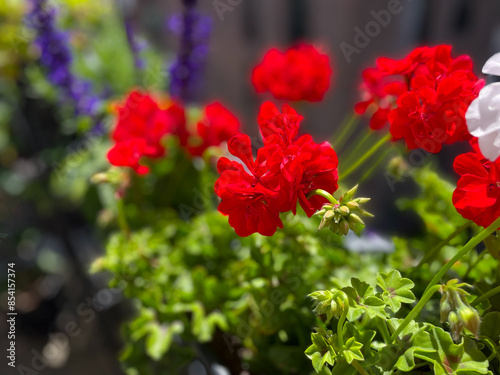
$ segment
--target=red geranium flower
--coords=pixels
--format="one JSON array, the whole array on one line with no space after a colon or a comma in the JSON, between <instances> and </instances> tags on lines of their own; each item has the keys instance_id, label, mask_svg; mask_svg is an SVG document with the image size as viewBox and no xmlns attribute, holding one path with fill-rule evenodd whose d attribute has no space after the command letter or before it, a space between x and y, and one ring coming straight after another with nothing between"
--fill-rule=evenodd
<instances>
[{"instance_id":1,"label":"red geranium flower","mask_svg":"<svg viewBox=\"0 0 500 375\"><path fill-rule=\"evenodd\" d=\"M117 166L125 166L133 168L139 174L145 174L150 170L139 163L141 157L158 158L164 156L165 150L161 143L163 136L167 134L173 134L178 136L182 139L186 139L185 120L184 109L175 103L165 109L161 109L156 101L149 95L136 91L132 91L123 105L117 107L118 117L117 124L112 134L112 139L117 143L108 153L108 159L111 164Z\"/></svg>"},{"instance_id":2,"label":"red geranium flower","mask_svg":"<svg viewBox=\"0 0 500 375\"><path fill-rule=\"evenodd\" d=\"M218 146L222 143L227 141L234 135L238 134L240 129L240 123L236 116L235 116L221 104L219 102L215 102L206 106L203 118L197 123L197 134L192 137L192 141L197 145L189 145L188 148L191 155L196 156L201 156L206 149L211 146Z\"/></svg>"},{"instance_id":3,"label":"red geranium flower","mask_svg":"<svg viewBox=\"0 0 500 375\"><path fill-rule=\"evenodd\" d=\"M453 195L453 203L458 212L465 218L473 221L478 225L485 227L489 227L500 215L500 161L492 162L487 159L477 150L475 152L471 152L457 156L454 163L454 169L461 176Z\"/></svg>"},{"instance_id":4,"label":"red geranium flower","mask_svg":"<svg viewBox=\"0 0 500 375\"><path fill-rule=\"evenodd\" d=\"M295 101L303 100L313 102L317 102L322 100L330 85L330 79L332 72L330 65L328 56L321 53L312 45L301 44L284 52L282 52L274 48L268 51L264 57L262 62L253 69L252 76L252 82L257 92L261 93L269 91L275 98L279 99Z\"/></svg>"},{"instance_id":5,"label":"red geranium flower","mask_svg":"<svg viewBox=\"0 0 500 375\"><path fill-rule=\"evenodd\" d=\"M377 69L370 70L365 79L365 100L357 104L356 112L362 114L373 102L379 107L374 113L370 124L373 129L381 128L388 118L390 124L390 132L395 140L404 138L409 149L422 148L429 152L437 153L441 150L442 145L471 139L465 124L465 112L484 84L472 71L472 60L467 56L451 57L451 46L440 45L435 47L423 47L415 49L406 57L400 60L381 58L377 60Z\"/></svg>"},{"instance_id":6,"label":"red geranium flower","mask_svg":"<svg viewBox=\"0 0 500 375\"><path fill-rule=\"evenodd\" d=\"M229 222L241 237L257 232L264 235L272 235L281 224L278 213L291 211L295 214L298 201L309 217L328 201L322 197L316 195L307 200L307 194L316 188L332 192L337 189L338 172L337 174L338 159L335 152L328 143L316 144L309 135L296 138L302 117L285 103L281 113L272 103L268 102L262 105L258 120L265 145L257 150L257 159L253 159L249 136L241 135L234 136L228 143L229 152L243 161L244 165L226 158L219 159L218 168L221 176L216 183L215 191L222 200L219 206L219 211L229 216Z\"/></svg>"},{"instance_id":7,"label":"red geranium flower","mask_svg":"<svg viewBox=\"0 0 500 375\"><path fill-rule=\"evenodd\" d=\"M240 237L244 237L257 232L263 235L272 236L278 227L283 227L278 210L270 206L270 202L276 197L277 191L268 187L274 185L271 180L277 180L270 174L266 173L266 162L264 153L259 151L256 162L253 158L250 138L242 133L232 137L228 143L228 148L231 154L243 161L244 166L239 163L223 157L219 159L217 167L220 176L215 185L215 192L221 199L218 209L222 213L229 216L229 223Z\"/></svg>"},{"instance_id":8,"label":"red geranium flower","mask_svg":"<svg viewBox=\"0 0 500 375\"><path fill-rule=\"evenodd\" d=\"M369 68L364 70L362 74L363 82L360 88L362 95L362 101L355 105L355 112L360 115L365 114L367 110L371 113L370 124L371 129L376 130L383 128L388 122L388 116L390 111L396 107L396 103L397 97L407 91L408 87L402 78L398 80L401 77L391 77L374 68Z\"/></svg>"}]
</instances>

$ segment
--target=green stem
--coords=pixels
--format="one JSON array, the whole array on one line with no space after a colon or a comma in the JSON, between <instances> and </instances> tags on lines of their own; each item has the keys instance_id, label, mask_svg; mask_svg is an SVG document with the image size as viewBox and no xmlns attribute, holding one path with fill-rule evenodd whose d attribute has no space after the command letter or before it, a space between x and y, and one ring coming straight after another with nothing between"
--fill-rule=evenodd
<instances>
[{"instance_id":1,"label":"green stem","mask_svg":"<svg viewBox=\"0 0 500 375\"><path fill-rule=\"evenodd\" d=\"M351 364L360 374L364 375L368 375L368 374L359 363L355 360L353 360Z\"/></svg>"},{"instance_id":2,"label":"green stem","mask_svg":"<svg viewBox=\"0 0 500 375\"><path fill-rule=\"evenodd\" d=\"M491 225L484 229L467 243L461 250L457 252L455 256L446 263L435 276L428 285L420 301L410 312L401 324L391 336L391 341L394 341L402 330L416 317L424 306L432 296L440 287L440 285L436 285L451 267L471 250L500 227L500 216Z\"/></svg>"},{"instance_id":3,"label":"green stem","mask_svg":"<svg viewBox=\"0 0 500 375\"><path fill-rule=\"evenodd\" d=\"M385 343L388 344L392 343L391 342L390 337L390 333L387 326L386 320L380 318L377 325Z\"/></svg>"},{"instance_id":4,"label":"green stem","mask_svg":"<svg viewBox=\"0 0 500 375\"><path fill-rule=\"evenodd\" d=\"M431 287L439 282L440 280L452 266L471 250L474 248L486 238L494 232L500 225L500 216L489 226L483 230L469 241L460 251L458 251L452 259L448 261L434 277L429 284L426 289L426 291Z\"/></svg>"},{"instance_id":5,"label":"green stem","mask_svg":"<svg viewBox=\"0 0 500 375\"><path fill-rule=\"evenodd\" d=\"M341 123L340 128L341 130L339 134L334 134L334 137L332 137L332 143L335 149L341 148L343 144L351 135L356 128L359 121L359 116L353 114Z\"/></svg>"},{"instance_id":6,"label":"green stem","mask_svg":"<svg viewBox=\"0 0 500 375\"><path fill-rule=\"evenodd\" d=\"M370 157L383 145L391 138L391 134L388 134L382 138L370 149L366 152L349 168L347 170L342 176L341 174L341 179L345 179L346 178L351 174L356 171L357 168L365 161Z\"/></svg>"},{"instance_id":7,"label":"green stem","mask_svg":"<svg viewBox=\"0 0 500 375\"><path fill-rule=\"evenodd\" d=\"M356 161L358 155L362 150L367 149L372 142L374 134L370 131L365 131L367 132L362 132L362 136L357 138L352 142L352 146L347 154L342 157L344 165L346 169L354 162Z\"/></svg>"},{"instance_id":8,"label":"green stem","mask_svg":"<svg viewBox=\"0 0 500 375\"><path fill-rule=\"evenodd\" d=\"M340 204L339 203L331 194L326 191L322 189L316 189L311 191L307 194L306 198L309 199L314 195L318 195L323 197L327 199L328 201L334 205Z\"/></svg>"},{"instance_id":9,"label":"green stem","mask_svg":"<svg viewBox=\"0 0 500 375\"><path fill-rule=\"evenodd\" d=\"M359 183L360 183L371 177L373 173L377 170L381 163L385 160L387 156L392 150L393 149L389 148L382 152L382 153L378 159L376 161L362 176L359 181Z\"/></svg>"},{"instance_id":10,"label":"green stem","mask_svg":"<svg viewBox=\"0 0 500 375\"><path fill-rule=\"evenodd\" d=\"M421 267L429 261L434 259L442 248L447 245L459 234L470 226L471 222L467 220L467 222L458 228L451 234L445 239L440 242L426 254L412 272L412 274L416 273Z\"/></svg>"},{"instance_id":11,"label":"green stem","mask_svg":"<svg viewBox=\"0 0 500 375\"><path fill-rule=\"evenodd\" d=\"M471 306L475 306L492 296L498 293L500 293L500 286L498 286L492 289L480 296L475 299L471 304Z\"/></svg>"},{"instance_id":12,"label":"green stem","mask_svg":"<svg viewBox=\"0 0 500 375\"><path fill-rule=\"evenodd\" d=\"M470 264L466 271L466 272L463 277L463 279L467 279L471 271L481 262L484 257L488 252L487 250L483 250L477 257L477 259L473 262L475 263Z\"/></svg>"},{"instance_id":13,"label":"green stem","mask_svg":"<svg viewBox=\"0 0 500 375\"><path fill-rule=\"evenodd\" d=\"M126 218L123 199L121 199L121 198L117 200L117 208L118 218L117 216L119 226L126 236L128 236L130 232L128 224Z\"/></svg>"},{"instance_id":14,"label":"green stem","mask_svg":"<svg viewBox=\"0 0 500 375\"><path fill-rule=\"evenodd\" d=\"M421 299L418 303L410 312L404 320L390 337L390 341L393 342L409 323L416 318L419 313L435 292L439 290L441 286L439 285L435 285L425 292Z\"/></svg>"},{"instance_id":15,"label":"green stem","mask_svg":"<svg viewBox=\"0 0 500 375\"><path fill-rule=\"evenodd\" d=\"M344 308L341 316L338 322L337 327L337 335L339 343L339 347L342 351L342 349L344 345L343 330L343 326L347 316L347 308Z\"/></svg>"}]
</instances>

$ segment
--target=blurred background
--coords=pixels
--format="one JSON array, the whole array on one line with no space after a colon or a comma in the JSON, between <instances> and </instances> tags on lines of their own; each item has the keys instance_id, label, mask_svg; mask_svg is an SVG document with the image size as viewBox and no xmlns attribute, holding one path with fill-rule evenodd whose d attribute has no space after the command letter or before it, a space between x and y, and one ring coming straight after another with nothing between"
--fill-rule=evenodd
<instances>
[{"instance_id":1,"label":"blurred background","mask_svg":"<svg viewBox=\"0 0 500 375\"><path fill-rule=\"evenodd\" d=\"M99 208L91 191L85 200L67 199L67 195L82 196L80 184L64 185L64 195L50 177L59 162L81 145L81 135L72 124L62 121L56 101L51 87L37 76L37 51L30 45L32 37L24 32L23 20L33 2L25 0L0 0L0 271L2 281L0 299L2 311L7 308L6 281L7 263L15 263L16 275L17 330L16 335L17 364L31 366L37 355L59 348L50 363L39 363L42 374L122 374L117 357L121 346L119 325L133 313L130 304L122 299L119 291L108 293L106 275L89 275L88 269L93 260L102 253L102 231L92 225ZM500 50L500 3L496 0L335 0L200 0L198 6L201 13L211 17L213 27L201 101L220 100L240 118L247 133L257 135L256 118L260 102L267 97L256 95L250 83L250 72L270 47L286 48L295 42L303 40L316 44L330 55L334 69L332 86L322 103L304 105L299 110L306 118L302 130L321 140L329 138L345 117L351 114L358 95L361 71L373 65L377 56L402 57L417 45L453 44L454 55L467 54L474 59L477 75L488 57ZM80 53L77 70L94 78L93 68L100 69L89 49L96 43L104 52L100 56L116 63L115 71L100 70L99 77L102 91L108 89L113 97L122 94L130 75L121 68L122 44L113 42L113 32L123 40L123 25L115 20L122 17L129 22L146 49L158 50L163 57L149 60L144 72L162 83L178 48L178 36L168 30L167 24L170 17L182 11L182 0L60 1L55 2L62 16L61 27L69 32L71 45ZM418 224L412 217L394 220L393 194L408 194L413 188L410 182L399 184L395 192L390 191L383 176L374 176L361 187L377 198L377 230L391 234L418 231ZM56 335L69 322L76 322L78 334L68 340ZM390 8L399 10L383 25L373 26L379 13ZM466 145L448 149L442 163L449 166L455 155L464 149ZM6 325L3 320L0 331L2 353L7 352ZM367 26L372 34L359 46L359 32L366 33ZM1 362L1 373L15 374ZM455 178L449 168L443 172Z\"/></svg>"}]
</instances>

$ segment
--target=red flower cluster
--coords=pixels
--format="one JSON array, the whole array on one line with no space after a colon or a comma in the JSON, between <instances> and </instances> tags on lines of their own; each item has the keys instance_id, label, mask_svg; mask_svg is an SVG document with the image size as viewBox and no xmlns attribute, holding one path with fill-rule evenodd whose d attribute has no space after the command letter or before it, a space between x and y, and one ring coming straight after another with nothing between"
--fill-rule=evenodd
<instances>
[{"instance_id":1,"label":"red flower cluster","mask_svg":"<svg viewBox=\"0 0 500 375\"><path fill-rule=\"evenodd\" d=\"M226 141L232 136L239 132L239 123L235 116L233 115L219 103L214 103L206 107L203 119L198 123L196 132L191 133L187 130L185 110L179 103L170 103L164 108L150 95L133 90L122 105L117 106L118 121L112 135L115 145L108 153L108 159L111 164L117 166L124 166L132 168L139 174L145 174L149 172L149 168L140 164L141 157L159 158L165 155L165 149L161 142L165 135L178 137L179 143L183 146L194 156L200 156L210 146L217 146Z\"/></svg>"},{"instance_id":2,"label":"red flower cluster","mask_svg":"<svg viewBox=\"0 0 500 375\"><path fill-rule=\"evenodd\" d=\"M395 140L404 138L409 149L422 148L431 153L439 152L442 145L470 139L465 120L465 114L469 105L477 96L484 83L472 71L472 61L467 55L451 58L451 46L441 45L434 47L418 47L402 60L394 60L386 58L378 58L376 69L368 69L363 73L364 83L362 87L364 100L356 105L355 111L359 114L363 114L370 108L373 114L370 125L373 129L379 129L389 122L391 134Z\"/></svg>"},{"instance_id":3,"label":"red flower cluster","mask_svg":"<svg viewBox=\"0 0 500 375\"><path fill-rule=\"evenodd\" d=\"M286 104L282 107L282 113L269 101L262 105L258 119L261 134L265 145L258 149L254 160L250 138L242 133L229 139L228 147L231 154L240 159L242 163L224 157L220 158L217 166L220 176L215 185L215 192L222 200L218 208L221 213L229 216L229 222L239 236L244 237L257 232L263 235L272 236L278 228L283 226L278 213L291 211L295 214L298 201L309 217L328 201L316 195L307 200L307 194L314 189L323 189L333 193L337 188L338 175L337 170L338 160L335 152L328 143L316 144L308 134L297 138L299 127L302 117Z\"/></svg>"},{"instance_id":4,"label":"red flower cluster","mask_svg":"<svg viewBox=\"0 0 500 375\"><path fill-rule=\"evenodd\" d=\"M480 226L487 227L500 216L500 160L492 162L485 158L480 152L476 145L473 144L475 151L457 156L454 162L454 168L457 173L461 175L453 195L453 203L458 212L465 218L473 221Z\"/></svg>"},{"instance_id":5,"label":"red flower cluster","mask_svg":"<svg viewBox=\"0 0 500 375\"><path fill-rule=\"evenodd\" d=\"M240 129L240 122L232 113L219 103L215 102L206 106L203 117L197 124L196 134L191 137L188 148L191 155L196 156L201 156L208 147L214 146L218 146L223 142L227 141L234 135L238 134Z\"/></svg>"},{"instance_id":6,"label":"red flower cluster","mask_svg":"<svg viewBox=\"0 0 500 375\"><path fill-rule=\"evenodd\" d=\"M268 91L276 98L285 100L296 101L303 100L313 102L321 101L330 84L330 79L332 72L330 65L328 56L319 52L314 46L303 44L296 46L283 53L278 50L273 48L266 53L262 62L253 69L252 76L252 82L257 92L262 93Z\"/></svg>"}]
</instances>

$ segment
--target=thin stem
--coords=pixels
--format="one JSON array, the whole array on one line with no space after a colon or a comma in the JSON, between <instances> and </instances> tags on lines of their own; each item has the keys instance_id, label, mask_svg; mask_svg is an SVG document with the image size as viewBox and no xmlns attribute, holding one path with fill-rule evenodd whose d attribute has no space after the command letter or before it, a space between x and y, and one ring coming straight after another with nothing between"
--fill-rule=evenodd
<instances>
[{"instance_id":1,"label":"thin stem","mask_svg":"<svg viewBox=\"0 0 500 375\"><path fill-rule=\"evenodd\" d=\"M463 279L467 279L471 271L481 262L484 257L488 252L487 250L483 250L479 255L478 253L477 259L473 262L475 263L470 264L466 271L466 272L463 277Z\"/></svg>"},{"instance_id":2,"label":"thin stem","mask_svg":"<svg viewBox=\"0 0 500 375\"><path fill-rule=\"evenodd\" d=\"M363 149L367 149L373 139L373 132L367 131L368 132L363 132L361 137L357 137L352 143L352 147L349 149L349 153L343 156L344 164L346 168L351 165L355 161L356 157Z\"/></svg>"},{"instance_id":3,"label":"thin stem","mask_svg":"<svg viewBox=\"0 0 500 375\"><path fill-rule=\"evenodd\" d=\"M401 324L391 336L391 341L395 340L399 334L418 314L431 297L441 286L436 285L451 267L471 250L500 227L500 216L491 225L484 229L474 237L451 259L444 265L431 281L428 285L420 301L410 312Z\"/></svg>"},{"instance_id":4,"label":"thin stem","mask_svg":"<svg viewBox=\"0 0 500 375\"><path fill-rule=\"evenodd\" d=\"M360 374L364 375L368 375L368 374L359 363L355 360L353 360L351 364Z\"/></svg>"},{"instance_id":5,"label":"thin stem","mask_svg":"<svg viewBox=\"0 0 500 375\"><path fill-rule=\"evenodd\" d=\"M334 205L340 204L339 203L331 194L326 191L322 189L316 189L314 190L313 190L307 194L306 198L309 199L314 195L318 195L323 197L327 199L328 201Z\"/></svg>"},{"instance_id":6,"label":"thin stem","mask_svg":"<svg viewBox=\"0 0 500 375\"><path fill-rule=\"evenodd\" d=\"M376 161L370 168L370 169L363 174L359 181L359 183L360 183L371 177L374 172L379 168L381 163L384 161L387 156L392 150L393 149L389 148L385 150L384 150L380 156Z\"/></svg>"},{"instance_id":7,"label":"thin stem","mask_svg":"<svg viewBox=\"0 0 500 375\"><path fill-rule=\"evenodd\" d=\"M392 135L388 134L382 138L370 149L361 157L349 168L347 170L341 177L343 179L347 178L349 175L356 171L357 168L365 161L371 156L383 145L390 139L391 136Z\"/></svg>"},{"instance_id":8,"label":"thin stem","mask_svg":"<svg viewBox=\"0 0 500 375\"><path fill-rule=\"evenodd\" d=\"M412 272L412 274L416 273L421 267L429 261L434 259L442 248L447 245L458 235L470 226L471 222L467 220L467 222L458 228L451 234L445 239L440 242L427 253L425 255L419 263Z\"/></svg>"},{"instance_id":9,"label":"thin stem","mask_svg":"<svg viewBox=\"0 0 500 375\"><path fill-rule=\"evenodd\" d=\"M489 226L483 230L469 241L461 250L457 252L453 258L446 263L430 282L426 289L427 290L431 287L439 282L440 280L452 266L471 250L474 248L486 238L494 232L500 225L500 216Z\"/></svg>"},{"instance_id":10,"label":"thin stem","mask_svg":"<svg viewBox=\"0 0 500 375\"><path fill-rule=\"evenodd\" d=\"M435 285L425 292L421 299L418 303L410 312L404 320L390 337L390 341L393 342L403 330L412 320L416 318L419 313L435 292L439 290L441 286L439 285Z\"/></svg>"},{"instance_id":11,"label":"thin stem","mask_svg":"<svg viewBox=\"0 0 500 375\"><path fill-rule=\"evenodd\" d=\"M347 310L348 309L344 308L341 316L338 322L337 327L337 335L339 342L339 347L342 348L343 348L344 344L343 331L343 326L347 316Z\"/></svg>"},{"instance_id":12,"label":"thin stem","mask_svg":"<svg viewBox=\"0 0 500 375\"><path fill-rule=\"evenodd\" d=\"M498 293L500 293L500 286L498 286L492 289L480 296L475 299L471 304L471 306L475 306L494 295Z\"/></svg>"},{"instance_id":13,"label":"thin stem","mask_svg":"<svg viewBox=\"0 0 500 375\"><path fill-rule=\"evenodd\" d=\"M352 114L352 115L343 121L340 126L341 130L339 134L335 134L332 138L332 143L335 147L333 148L341 148L344 142L351 136L352 132L356 129L359 122L359 118L356 114Z\"/></svg>"},{"instance_id":14,"label":"thin stem","mask_svg":"<svg viewBox=\"0 0 500 375\"><path fill-rule=\"evenodd\" d=\"M117 200L117 208L118 218L117 216L119 226L126 236L128 236L130 232L128 224L126 218L123 199L121 198Z\"/></svg>"},{"instance_id":15,"label":"thin stem","mask_svg":"<svg viewBox=\"0 0 500 375\"><path fill-rule=\"evenodd\" d=\"M388 344L392 343L391 342L390 337L390 333L387 326L386 320L382 319L379 319L377 325L385 343Z\"/></svg>"}]
</instances>

